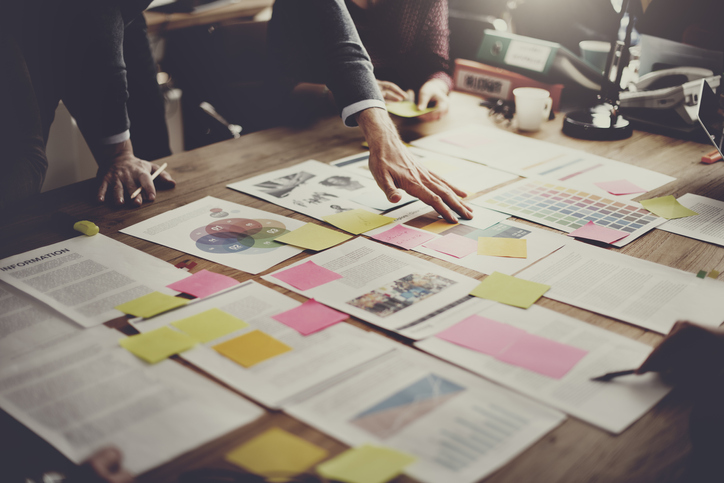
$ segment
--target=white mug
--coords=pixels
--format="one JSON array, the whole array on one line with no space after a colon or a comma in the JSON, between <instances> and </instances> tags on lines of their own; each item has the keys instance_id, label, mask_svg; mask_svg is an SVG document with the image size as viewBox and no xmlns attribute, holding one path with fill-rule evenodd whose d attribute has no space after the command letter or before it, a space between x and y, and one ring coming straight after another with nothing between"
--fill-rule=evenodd
<instances>
[{"instance_id":1,"label":"white mug","mask_svg":"<svg viewBox=\"0 0 724 483\"><path fill-rule=\"evenodd\" d=\"M513 89L515 101L515 115L517 122L518 129L524 131L539 131L543 121L549 118L552 102L549 91L544 89L527 87Z\"/></svg>"}]
</instances>

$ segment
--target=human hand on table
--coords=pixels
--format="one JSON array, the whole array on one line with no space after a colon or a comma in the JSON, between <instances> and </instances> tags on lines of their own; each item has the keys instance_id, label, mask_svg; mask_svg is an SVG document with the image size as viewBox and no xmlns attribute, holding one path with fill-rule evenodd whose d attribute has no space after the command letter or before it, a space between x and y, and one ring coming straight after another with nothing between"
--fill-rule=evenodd
<instances>
[{"instance_id":1,"label":"human hand on table","mask_svg":"<svg viewBox=\"0 0 724 483\"><path fill-rule=\"evenodd\" d=\"M649 356L637 370L637 375L652 371L661 373L664 379L671 383L703 388L712 383L721 384L719 380L724 374L724 330L720 328L706 328L687 321L679 321L674 326L669 334Z\"/></svg>"},{"instance_id":2,"label":"human hand on table","mask_svg":"<svg viewBox=\"0 0 724 483\"><path fill-rule=\"evenodd\" d=\"M383 99L387 102L397 102L405 100L408 98L407 92L402 89L394 83L387 81L377 80L378 86L383 96Z\"/></svg>"},{"instance_id":3,"label":"human hand on table","mask_svg":"<svg viewBox=\"0 0 724 483\"><path fill-rule=\"evenodd\" d=\"M109 201L118 206L122 206L140 185L142 192L129 202L136 206L140 206L144 201L153 201L156 196L156 189L150 175L160 168L155 164L140 159L134 156L130 140L117 144L98 147L93 151L99 166L97 177L100 182L97 197L99 202ZM164 171L156 178L160 188L167 189L175 186L175 182L168 172Z\"/></svg>"},{"instance_id":4,"label":"human hand on table","mask_svg":"<svg viewBox=\"0 0 724 483\"><path fill-rule=\"evenodd\" d=\"M432 101L438 109L422 115L417 118L423 121L432 121L437 120L444 116L449 110L449 106L448 87L446 83L439 79L429 79L419 90L417 103L418 109L422 110L428 107Z\"/></svg>"},{"instance_id":5,"label":"human hand on table","mask_svg":"<svg viewBox=\"0 0 724 483\"><path fill-rule=\"evenodd\" d=\"M370 108L357 113L357 122L362 129L370 149L369 167L378 185L385 193L390 202L395 203L401 200L400 189L417 198L434 208L446 220L451 223L457 222L456 213L463 218L472 219L472 209L460 199L468 194L452 185L441 177L419 165L404 146L387 112L377 108Z\"/></svg>"},{"instance_id":6,"label":"human hand on table","mask_svg":"<svg viewBox=\"0 0 724 483\"><path fill-rule=\"evenodd\" d=\"M79 467L77 471L70 480L71 482L86 483L130 483L134 481L133 476L126 470L122 466L122 453L116 447L106 447L98 451L92 455Z\"/></svg>"}]
</instances>

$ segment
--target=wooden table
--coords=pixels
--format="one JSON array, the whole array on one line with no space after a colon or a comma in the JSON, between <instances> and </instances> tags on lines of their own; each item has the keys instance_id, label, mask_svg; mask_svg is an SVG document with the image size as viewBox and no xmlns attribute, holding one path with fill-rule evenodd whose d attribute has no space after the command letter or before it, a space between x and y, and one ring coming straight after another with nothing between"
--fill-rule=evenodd
<instances>
[{"instance_id":1,"label":"wooden table","mask_svg":"<svg viewBox=\"0 0 724 483\"><path fill-rule=\"evenodd\" d=\"M239 271L196 258L172 249L118 233L120 229L208 195L302 220L309 218L226 188L226 183L311 159L327 162L361 151L362 131L344 127L338 118L317 121L305 129L284 127L255 133L167 158L168 170L179 184L173 191L160 192L156 201L137 209L116 209L92 202L95 182L91 180L46 193L10 212L0 213L0 258L60 241L64 238L47 225L50 214L59 210L95 222L106 235L172 263L192 258L199 263L197 269L209 268L243 281L251 278L303 302L303 297ZM691 403L681 391L675 391L621 435L614 436L572 417L490 478L488 482L665 482L681 481L691 447L688 438L688 414ZM561 132L561 115L531 136L676 176L678 180L643 197L671 194L679 197L688 192L719 199L724 198L724 163L701 165L698 160L711 147L637 131L629 140L610 142L589 142L565 137ZM336 440L280 412L269 412L265 417L137 478L141 482L173 482L179 473L198 467L232 467L223 461L223 453L276 424L336 453L346 448ZM724 248L655 230L619 251L627 254L694 273L702 269L724 271ZM0 455L15 454L29 458L31 467L63 468L68 462L39 438L0 411ZM454 93L451 114L439 122L424 124L406 121L398 125L405 141L471 122L490 123L486 109L479 107L475 97ZM548 299L541 300L543 306L651 345L660 341L660 335ZM377 330L357 320L354 324L372 331ZM309 256L305 253L292 258L287 264ZM448 264L450 268L466 274L472 272ZM399 481L411 481L403 476Z\"/></svg>"},{"instance_id":2,"label":"wooden table","mask_svg":"<svg viewBox=\"0 0 724 483\"><path fill-rule=\"evenodd\" d=\"M165 13L157 11L144 11L149 34L155 35L167 31L196 26L207 25L224 21L243 19L252 17L263 10L273 5L273 0L238 0L237 2L215 8L205 9L197 13Z\"/></svg>"}]
</instances>

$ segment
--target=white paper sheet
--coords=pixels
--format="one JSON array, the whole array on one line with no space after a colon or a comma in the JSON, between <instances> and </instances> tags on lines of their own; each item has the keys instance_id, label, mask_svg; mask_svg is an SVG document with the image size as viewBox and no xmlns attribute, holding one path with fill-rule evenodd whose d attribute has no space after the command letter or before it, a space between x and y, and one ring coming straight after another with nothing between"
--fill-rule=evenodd
<instances>
[{"instance_id":1,"label":"white paper sheet","mask_svg":"<svg viewBox=\"0 0 724 483\"><path fill-rule=\"evenodd\" d=\"M417 257L373 241L359 237L342 245L330 249L274 273L280 272L309 261L341 275L340 279L303 291L276 278L271 274L264 276L265 280L277 284L388 330L392 330L408 337L419 339L435 332L430 319L470 299L469 293L479 281ZM423 322L430 333L414 330Z\"/></svg>"},{"instance_id":2,"label":"white paper sheet","mask_svg":"<svg viewBox=\"0 0 724 483\"><path fill-rule=\"evenodd\" d=\"M140 332L147 332L213 308L217 308L247 322L250 326L182 353L181 357L241 392L271 408L281 408L285 400L302 392L313 388L383 354L390 349L379 345L368 337L368 333L349 324L341 323L307 336L303 335L270 317L299 306L299 302L251 280L230 291L187 306L181 309L148 320L133 323ZM245 368L216 352L212 347L222 342L240 336L253 330L260 330L291 346L293 350L269 359L249 368Z\"/></svg>"},{"instance_id":3,"label":"white paper sheet","mask_svg":"<svg viewBox=\"0 0 724 483\"><path fill-rule=\"evenodd\" d=\"M412 142L417 147L476 162L524 177L537 177L555 183L565 182L582 190L601 196L612 196L607 192L593 183L606 181L627 180L649 191L675 180L673 177L625 163L612 160L581 151L530 138L483 125L471 125L422 138ZM621 200L630 200L641 194L633 194L615 197Z\"/></svg>"},{"instance_id":4,"label":"white paper sheet","mask_svg":"<svg viewBox=\"0 0 724 483\"><path fill-rule=\"evenodd\" d=\"M333 166L313 160L309 160L294 166L270 172L227 185L227 187L262 199L269 202L320 220L326 216L354 209L363 209L377 213L417 200L409 195L404 195L402 200L395 204L389 202L374 180L350 171L341 171Z\"/></svg>"},{"instance_id":5,"label":"white paper sheet","mask_svg":"<svg viewBox=\"0 0 724 483\"><path fill-rule=\"evenodd\" d=\"M519 274L520 278L549 285L553 287L544 295L549 298L605 315L664 334L668 333L676 321L685 320L713 327L719 326L724 319L724 283L711 279L699 279L694 274L581 243L575 243L566 246Z\"/></svg>"},{"instance_id":6,"label":"white paper sheet","mask_svg":"<svg viewBox=\"0 0 724 483\"><path fill-rule=\"evenodd\" d=\"M264 411L241 397L171 360L149 366L119 346L117 341L125 336L119 332L103 326L84 331L76 337L13 360L13 364L0 368L0 407L51 444L75 463L80 463L98 449L110 445L118 447L123 454L124 466L133 473L142 473L260 417Z\"/></svg>"},{"instance_id":7,"label":"white paper sheet","mask_svg":"<svg viewBox=\"0 0 724 483\"><path fill-rule=\"evenodd\" d=\"M354 446L369 443L388 446L415 456L419 459L406 469L405 473L416 480L427 483L453 482L468 483L479 481L517 456L564 420L563 414L447 364L408 348L398 346L395 351L369 364L357 373L336 385L286 408L288 413L346 443Z\"/></svg>"},{"instance_id":8,"label":"white paper sheet","mask_svg":"<svg viewBox=\"0 0 724 483\"><path fill-rule=\"evenodd\" d=\"M85 327L93 326L124 315L113 307L154 291L170 294L178 294L165 286L189 276L188 272L177 269L172 265L103 235L99 234L91 237L80 236L58 243L0 260L0 279L27 293Z\"/></svg>"},{"instance_id":9,"label":"white paper sheet","mask_svg":"<svg viewBox=\"0 0 724 483\"><path fill-rule=\"evenodd\" d=\"M656 228L680 235L711 243L722 246L724 246L724 202L689 193L678 198L679 203L697 213L699 215L670 220Z\"/></svg>"},{"instance_id":10,"label":"white paper sheet","mask_svg":"<svg viewBox=\"0 0 724 483\"><path fill-rule=\"evenodd\" d=\"M0 367L9 362L12 358L65 337L70 337L80 332L82 328L58 312L21 291L3 282L0 282Z\"/></svg>"},{"instance_id":11,"label":"white paper sheet","mask_svg":"<svg viewBox=\"0 0 724 483\"><path fill-rule=\"evenodd\" d=\"M671 388L662 383L658 377L652 374L619 378L607 383L589 381L593 378L610 372L638 367L653 349L649 346L536 305L527 310L521 310L502 304L479 300L476 308L470 307L477 315L516 327L536 335L589 351L562 379L556 379L499 361L492 356L434 337L415 343L419 348L586 421L613 433L620 433L637 420L667 394ZM473 314L457 314L456 323Z\"/></svg>"},{"instance_id":12,"label":"white paper sheet","mask_svg":"<svg viewBox=\"0 0 724 483\"><path fill-rule=\"evenodd\" d=\"M196 201L120 230L123 233L176 249L194 256L208 260L252 274L257 274L301 252L302 249L274 242L275 238L301 227L305 223L290 218L211 197L206 197Z\"/></svg>"},{"instance_id":13,"label":"white paper sheet","mask_svg":"<svg viewBox=\"0 0 724 483\"><path fill-rule=\"evenodd\" d=\"M453 185L469 193L477 193L504 183L517 179L517 175L512 174L469 161L413 147L408 150L413 154L418 162L431 171L440 176ZM368 166L369 152L365 152L340 159L329 164L342 169L353 172L371 179L373 178Z\"/></svg>"}]
</instances>

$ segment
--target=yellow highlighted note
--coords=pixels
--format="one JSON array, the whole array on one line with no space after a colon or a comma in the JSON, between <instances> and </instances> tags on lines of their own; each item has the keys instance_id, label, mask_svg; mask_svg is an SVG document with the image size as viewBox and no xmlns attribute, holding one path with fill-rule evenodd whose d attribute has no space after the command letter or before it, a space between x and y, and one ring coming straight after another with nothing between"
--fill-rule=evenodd
<instances>
[{"instance_id":1,"label":"yellow highlighted note","mask_svg":"<svg viewBox=\"0 0 724 483\"><path fill-rule=\"evenodd\" d=\"M420 110L417 105L417 104L411 101L401 101L397 102L390 102L385 105L389 113L402 117L407 118L417 117L430 112L435 111L439 107L430 107Z\"/></svg>"},{"instance_id":2,"label":"yellow highlighted note","mask_svg":"<svg viewBox=\"0 0 724 483\"><path fill-rule=\"evenodd\" d=\"M247 327L249 324L217 308L214 308L175 322L171 324L197 341L202 343L206 343L224 336L228 334Z\"/></svg>"},{"instance_id":3,"label":"yellow highlighted note","mask_svg":"<svg viewBox=\"0 0 724 483\"><path fill-rule=\"evenodd\" d=\"M297 436L279 428L272 428L236 448L226 455L226 460L250 472L266 477L290 477L306 471L315 464L327 457L327 451Z\"/></svg>"},{"instance_id":4,"label":"yellow highlighted note","mask_svg":"<svg viewBox=\"0 0 724 483\"><path fill-rule=\"evenodd\" d=\"M451 224L444 220L438 220L421 228L432 233L439 234L455 226L458 223Z\"/></svg>"},{"instance_id":5,"label":"yellow highlighted note","mask_svg":"<svg viewBox=\"0 0 724 483\"><path fill-rule=\"evenodd\" d=\"M347 451L317 466L317 472L322 476L329 479L350 483L384 483L394 478L402 472L404 468L416 460L413 456L384 447L365 445Z\"/></svg>"},{"instance_id":6,"label":"yellow highlighted note","mask_svg":"<svg viewBox=\"0 0 724 483\"><path fill-rule=\"evenodd\" d=\"M153 292L117 306L115 308L127 314L137 317L149 318L164 312L187 304L188 300L181 298L163 294L159 292Z\"/></svg>"},{"instance_id":7,"label":"yellow highlighted note","mask_svg":"<svg viewBox=\"0 0 724 483\"><path fill-rule=\"evenodd\" d=\"M672 195L640 201L640 204L645 208L656 215L668 219L674 219L697 215L697 213L681 205Z\"/></svg>"},{"instance_id":8,"label":"yellow highlighted note","mask_svg":"<svg viewBox=\"0 0 724 483\"><path fill-rule=\"evenodd\" d=\"M224 356L245 367L251 367L263 361L292 350L292 348L273 337L265 333L257 330L248 333L224 342L212 348Z\"/></svg>"},{"instance_id":9,"label":"yellow highlighted note","mask_svg":"<svg viewBox=\"0 0 724 483\"><path fill-rule=\"evenodd\" d=\"M494 273L484 279L470 294L482 298L492 300L509 305L527 309L532 305L546 292L550 289L550 286L525 280L497 272Z\"/></svg>"},{"instance_id":10,"label":"yellow highlighted note","mask_svg":"<svg viewBox=\"0 0 724 483\"><path fill-rule=\"evenodd\" d=\"M120 345L138 357L152 364L156 363L178 353L182 352L191 348L196 344L195 340L187 335L173 330L165 326L158 329L141 334L130 336L119 341Z\"/></svg>"},{"instance_id":11,"label":"yellow highlighted note","mask_svg":"<svg viewBox=\"0 0 724 483\"><path fill-rule=\"evenodd\" d=\"M306 249L318 251L326 249L339 244L352 238L350 235L344 234L313 223L307 223L307 224L295 230L285 234L275 239L275 241Z\"/></svg>"},{"instance_id":12,"label":"yellow highlighted note","mask_svg":"<svg viewBox=\"0 0 724 483\"><path fill-rule=\"evenodd\" d=\"M386 225L396 220L393 218L377 214L361 209L356 209L322 217L325 221L343 230L356 235Z\"/></svg>"},{"instance_id":13,"label":"yellow highlighted note","mask_svg":"<svg viewBox=\"0 0 724 483\"><path fill-rule=\"evenodd\" d=\"M527 258L527 240L522 238L478 237L478 254L483 255L500 257L521 258Z\"/></svg>"}]
</instances>

